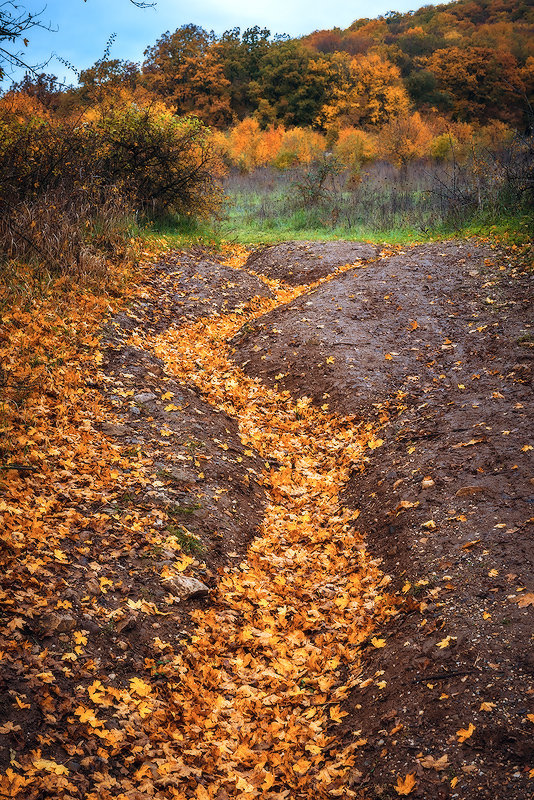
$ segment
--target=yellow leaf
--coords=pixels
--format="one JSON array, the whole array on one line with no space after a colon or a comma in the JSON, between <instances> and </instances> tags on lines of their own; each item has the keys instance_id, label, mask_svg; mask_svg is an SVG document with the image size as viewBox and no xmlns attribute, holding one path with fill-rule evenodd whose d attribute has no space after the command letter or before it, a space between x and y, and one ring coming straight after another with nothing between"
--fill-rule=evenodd
<instances>
[{"instance_id":1,"label":"yellow leaf","mask_svg":"<svg viewBox=\"0 0 534 800\"><path fill-rule=\"evenodd\" d=\"M371 640L371 644L376 648L382 648L386 646L386 640L381 638L373 637Z\"/></svg>"},{"instance_id":2,"label":"yellow leaf","mask_svg":"<svg viewBox=\"0 0 534 800\"><path fill-rule=\"evenodd\" d=\"M343 717L347 715L348 712L341 711L339 704L330 708L329 713L330 719L335 722L340 723Z\"/></svg>"},{"instance_id":3,"label":"yellow leaf","mask_svg":"<svg viewBox=\"0 0 534 800\"><path fill-rule=\"evenodd\" d=\"M387 360L392 360L393 356L389 353L385 353L384 358Z\"/></svg>"},{"instance_id":4,"label":"yellow leaf","mask_svg":"<svg viewBox=\"0 0 534 800\"><path fill-rule=\"evenodd\" d=\"M301 757L293 766L293 770L299 774L305 774L309 769L311 765L311 762Z\"/></svg>"},{"instance_id":5,"label":"yellow leaf","mask_svg":"<svg viewBox=\"0 0 534 800\"><path fill-rule=\"evenodd\" d=\"M416 784L415 773L410 773L403 779L398 775L397 782L394 788L398 795L409 795L413 790Z\"/></svg>"},{"instance_id":6,"label":"yellow leaf","mask_svg":"<svg viewBox=\"0 0 534 800\"><path fill-rule=\"evenodd\" d=\"M456 732L457 734L459 743L462 743L472 736L476 726L471 723L470 722L467 729L460 729Z\"/></svg>"},{"instance_id":7,"label":"yellow leaf","mask_svg":"<svg viewBox=\"0 0 534 800\"><path fill-rule=\"evenodd\" d=\"M491 702L482 702L480 706L480 710L489 712L492 711L495 706L495 703Z\"/></svg>"},{"instance_id":8,"label":"yellow leaf","mask_svg":"<svg viewBox=\"0 0 534 800\"><path fill-rule=\"evenodd\" d=\"M335 359L333 356L331 356L326 358L326 362L327 364L331 364L334 363Z\"/></svg>"},{"instance_id":9,"label":"yellow leaf","mask_svg":"<svg viewBox=\"0 0 534 800\"><path fill-rule=\"evenodd\" d=\"M37 769L44 770L47 772L53 773L57 775L68 775L69 771L64 765L56 763L55 761L41 758L32 760L33 766Z\"/></svg>"},{"instance_id":10,"label":"yellow leaf","mask_svg":"<svg viewBox=\"0 0 534 800\"><path fill-rule=\"evenodd\" d=\"M268 790L272 787L276 780L274 774L268 772L264 772L265 778L263 783L260 789L264 792Z\"/></svg>"},{"instance_id":11,"label":"yellow leaf","mask_svg":"<svg viewBox=\"0 0 534 800\"><path fill-rule=\"evenodd\" d=\"M103 722L97 718L92 710L80 705L75 711L74 714L79 717L81 723L87 722L91 727L95 728L103 726Z\"/></svg>"},{"instance_id":12,"label":"yellow leaf","mask_svg":"<svg viewBox=\"0 0 534 800\"><path fill-rule=\"evenodd\" d=\"M384 444L384 440L379 438L372 438L368 443L368 447L373 450L376 449Z\"/></svg>"},{"instance_id":13,"label":"yellow leaf","mask_svg":"<svg viewBox=\"0 0 534 800\"><path fill-rule=\"evenodd\" d=\"M148 696L152 691L151 685L146 683L142 680L136 677L130 679L130 691L142 697Z\"/></svg>"},{"instance_id":14,"label":"yellow leaf","mask_svg":"<svg viewBox=\"0 0 534 800\"><path fill-rule=\"evenodd\" d=\"M451 787L453 788L457 785L458 781L458 777L454 777L453 779L452 777L450 784L451 782Z\"/></svg>"}]
</instances>

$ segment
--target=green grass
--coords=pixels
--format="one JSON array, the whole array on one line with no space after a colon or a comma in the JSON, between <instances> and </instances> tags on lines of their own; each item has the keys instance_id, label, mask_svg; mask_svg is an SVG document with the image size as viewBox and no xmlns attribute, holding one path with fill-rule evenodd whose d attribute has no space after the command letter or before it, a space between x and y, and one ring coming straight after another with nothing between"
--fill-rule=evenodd
<instances>
[{"instance_id":1,"label":"green grass","mask_svg":"<svg viewBox=\"0 0 534 800\"><path fill-rule=\"evenodd\" d=\"M534 228L534 211L522 209L521 213L508 205L503 209L491 204L483 211L455 210L448 206L440 192L443 174L439 165L415 164L404 178L390 165L375 164L364 174L361 184L349 190L342 182L331 186L321 202L314 204L299 202L299 183L302 179L302 171L259 170L248 175L232 174L225 183L226 199L216 218L203 221L171 216L153 223L143 235L163 238L169 247L200 245L216 248L224 242L255 246L290 240L337 240L364 241L380 244L405 244L470 236L487 237L524 249L529 248Z\"/></svg>"}]
</instances>

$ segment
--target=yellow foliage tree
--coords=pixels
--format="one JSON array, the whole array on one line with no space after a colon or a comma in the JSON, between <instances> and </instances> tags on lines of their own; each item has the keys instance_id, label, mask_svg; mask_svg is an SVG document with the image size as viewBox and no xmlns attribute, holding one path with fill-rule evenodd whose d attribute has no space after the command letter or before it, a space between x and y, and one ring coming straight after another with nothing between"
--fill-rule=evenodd
<instances>
[{"instance_id":1,"label":"yellow foliage tree","mask_svg":"<svg viewBox=\"0 0 534 800\"><path fill-rule=\"evenodd\" d=\"M410 108L409 97L403 85L398 67L375 53L360 55L352 58L345 53L334 53L330 63L332 90L330 101L323 106L318 121L325 127L334 125L363 126L379 127L395 117L406 115Z\"/></svg>"},{"instance_id":2,"label":"yellow foliage tree","mask_svg":"<svg viewBox=\"0 0 534 800\"><path fill-rule=\"evenodd\" d=\"M352 179L358 179L362 163L372 160L377 155L377 144L374 137L369 133L359 129L350 127L342 129L339 133L338 139L334 147L334 154L339 160L349 171Z\"/></svg>"},{"instance_id":3,"label":"yellow foliage tree","mask_svg":"<svg viewBox=\"0 0 534 800\"><path fill-rule=\"evenodd\" d=\"M326 146L326 140L323 135L309 128L296 127L286 131L283 135L279 150L273 164L279 168L284 169L299 164L309 164L325 152Z\"/></svg>"}]
</instances>

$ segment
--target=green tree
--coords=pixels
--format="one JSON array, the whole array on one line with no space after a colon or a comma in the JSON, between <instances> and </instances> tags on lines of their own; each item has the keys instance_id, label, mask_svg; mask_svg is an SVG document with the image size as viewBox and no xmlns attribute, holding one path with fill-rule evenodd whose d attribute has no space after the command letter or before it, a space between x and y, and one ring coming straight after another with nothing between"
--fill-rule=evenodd
<instances>
[{"instance_id":1,"label":"green tree","mask_svg":"<svg viewBox=\"0 0 534 800\"><path fill-rule=\"evenodd\" d=\"M328 62L295 40L275 42L260 61L260 73L257 80L252 82L251 91L258 105L257 115L262 125L266 126L278 120L286 125L310 126L315 124L320 110L325 102L328 88Z\"/></svg>"},{"instance_id":2,"label":"green tree","mask_svg":"<svg viewBox=\"0 0 534 800\"><path fill-rule=\"evenodd\" d=\"M269 30L255 26L247 29L241 34L240 28L235 28L224 32L218 43L218 49L225 76L229 83L230 105L233 113L238 119L242 119L252 113L257 107L257 103L251 93L251 82L260 79L260 66L261 60L271 46L271 34Z\"/></svg>"}]
</instances>

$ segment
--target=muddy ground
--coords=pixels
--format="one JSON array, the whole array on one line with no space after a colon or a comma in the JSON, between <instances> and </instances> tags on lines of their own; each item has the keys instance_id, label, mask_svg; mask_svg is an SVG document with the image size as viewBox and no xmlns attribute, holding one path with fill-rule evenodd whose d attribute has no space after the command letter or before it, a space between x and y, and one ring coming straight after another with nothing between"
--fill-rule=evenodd
<instances>
[{"instance_id":1,"label":"muddy ground","mask_svg":"<svg viewBox=\"0 0 534 800\"><path fill-rule=\"evenodd\" d=\"M526 713L532 710L534 657L532 648L534 565L534 472L532 460L532 351L531 286L526 278L515 273L504 255L471 242L424 245L365 263L266 316L235 338L235 359L249 372L299 395L306 394L342 413L377 419L386 411L390 417L380 432L385 444L371 453L364 471L353 475L343 500L361 511L358 524L396 586L407 598L405 611L385 630L386 648L367 648L365 676L381 678L350 697L344 735L352 737L356 728L367 741L355 764L355 783L365 786L370 797L390 796L391 776L414 769L420 781L416 797L529 797L526 778L534 762L534 728ZM282 276L289 245L256 253L250 261L255 270ZM442 778L451 771L424 766L424 756L446 758L459 780L456 788ZM309 243L303 262L304 281L313 255L319 261L324 246ZM474 723L474 732L459 749L456 732ZM337 242L340 264L353 250ZM292 282L298 282L298 258L292 257ZM329 244L325 271L331 269L333 243Z\"/></svg>"},{"instance_id":2,"label":"muddy ground","mask_svg":"<svg viewBox=\"0 0 534 800\"><path fill-rule=\"evenodd\" d=\"M397 796L392 788L396 776L415 772L418 780L412 796L428 798L526 798L534 784L530 771L534 766L533 708L532 593L534 586L534 471L532 461L532 372L531 283L504 254L474 242L429 244L389 253L364 243L285 243L252 253L246 266L250 272L222 267L217 258L203 252L173 253L157 266L151 281L164 287L157 309L149 303L136 309L134 323L142 317L148 334L210 313L232 311L255 295L270 296L270 289L250 271L295 285L317 281L350 261L361 264L244 327L232 343L234 360L249 374L298 396L307 395L339 413L377 422L384 444L369 453L364 471L353 474L343 501L361 512L358 523L396 590L406 598L403 610L382 633L386 647L364 649L364 676L374 680L348 698L342 734L349 742L356 735L368 741L358 749L351 783L372 798ZM151 427L167 422L174 430L171 458L167 445L159 450L163 500L187 509L187 528L202 540L205 568L198 571L203 580L215 581L217 568L243 553L261 518L263 498L258 482L246 480L246 466L260 471L261 465L244 456L234 421L214 412L190 389L165 382L186 407L182 415L165 415L158 397L140 405L133 420L129 404L128 437L147 443ZM161 389L161 367L155 359L110 341L109 374L138 393ZM195 439L207 473L199 488L191 461L182 461L173 476L165 471ZM457 731L475 725L473 734L460 745ZM118 321L118 330L128 331L127 316ZM229 443L230 451L220 451L222 441Z\"/></svg>"},{"instance_id":3,"label":"muddy ground","mask_svg":"<svg viewBox=\"0 0 534 800\"><path fill-rule=\"evenodd\" d=\"M346 487L342 503L361 512L356 523L402 601L398 615L362 648L362 681L342 706L347 715L331 732L340 740L358 743L346 789L369 799L397 797L397 776L416 775L410 796L430 800L438 798L524 800L534 794L534 624L534 497L532 375L534 336L531 317L532 278L505 253L474 241L437 243L390 250L363 243L284 243L253 252L243 270L224 265L222 257L203 249L171 252L146 271L146 294L109 322L102 343L104 386L112 413L102 432L151 464L150 482L131 497L113 497L98 513L129 505L164 512L168 527L195 559L190 572L209 589L215 586L223 570L242 560L260 525L266 500L260 477L265 463L241 442L236 420L212 408L192 387L175 381L155 356L131 343L132 330L151 336L209 315L238 311L255 296L272 298L274 289L262 277L295 285L317 283L348 263L356 265L252 322L247 322L232 342L232 358L251 376L343 415L373 423L383 444L370 450ZM97 661L101 675L113 672L123 684L142 670L155 634L179 647L194 635L196 613L211 605L210 593L203 590L171 607L167 616L132 615L115 631L85 611L75 625L91 632L87 653ZM101 541L93 560L122 576L124 595L159 603L169 591L157 577L174 554L148 547L140 534L128 553L109 560L113 536ZM69 581L74 617L88 586L82 567ZM27 747L41 722L21 716ZM3 766L22 741L12 737L0 751ZM38 646L47 646L57 631L33 631Z\"/></svg>"}]
</instances>

